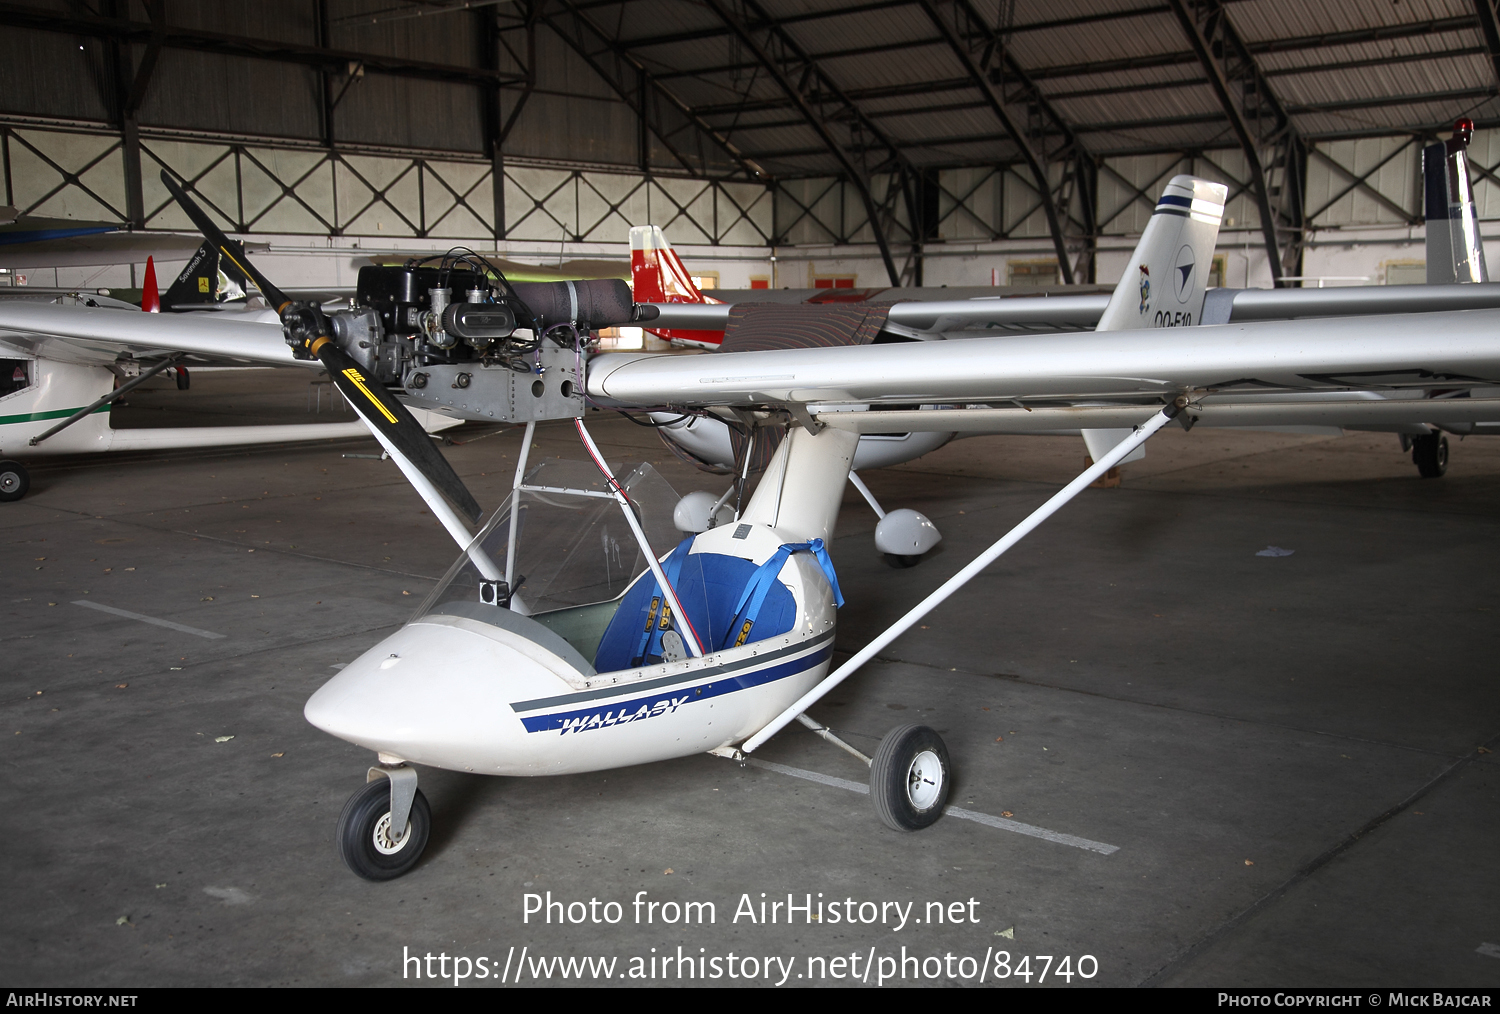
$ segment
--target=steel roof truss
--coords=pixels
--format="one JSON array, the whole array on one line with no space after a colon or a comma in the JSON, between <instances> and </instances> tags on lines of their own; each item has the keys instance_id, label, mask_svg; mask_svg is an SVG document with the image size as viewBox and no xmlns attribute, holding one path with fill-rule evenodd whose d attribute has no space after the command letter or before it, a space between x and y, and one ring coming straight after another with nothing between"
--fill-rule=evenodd
<instances>
[{"instance_id":1,"label":"steel roof truss","mask_svg":"<svg viewBox=\"0 0 1500 1014\"><path fill-rule=\"evenodd\" d=\"M906 164L896 144L845 97L836 82L753 0L740 0L747 17L743 18L724 0L705 0L704 4L729 27L802 114L807 123L856 187L893 287L900 284L900 274L895 265L882 216L870 186L872 173ZM863 155L876 146L889 152L882 164L872 167L866 158L855 158L865 134L874 139L877 145L864 145ZM836 127L848 135L848 142L835 134Z\"/></svg>"},{"instance_id":2,"label":"steel roof truss","mask_svg":"<svg viewBox=\"0 0 1500 1014\"><path fill-rule=\"evenodd\" d=\"M1305 150L1290 119L1231 22L1221 0L1181 0L1170 0L1170 5L1236 137L1245 158L1261 220L1261 228L1274 284L1280 288L1283 274L1301 274L1296 265L1300 261L1303 219L1301 178L1305 177ZM1281 208L1274 206L1268 170L1261 158L1261 149L1268 149L1285 185L1280 188ZM1287 225L1287 245L1283 248L1278 229Z\"/></svg>"},{"instance_id":3,"label":"steel roof truss","mask_svg":"<svg viewBox=\"0 0 1500 1014\"><path fill-rule=\"evenodd\" d=\"M558 0L565 12L562 17L544 14L541 19L615 91L677 161L693 175L709 175L705 158L695 160L672 143L671 138L689 125L719 148L752 179L763 179L766 175L759 166L727 138L649 74L644 64L626 51L625 46L570 0ZM675 127L667 123L660 101L651 102L653 94L675 112L681 121Z\"/></svg>"}]
</instances>

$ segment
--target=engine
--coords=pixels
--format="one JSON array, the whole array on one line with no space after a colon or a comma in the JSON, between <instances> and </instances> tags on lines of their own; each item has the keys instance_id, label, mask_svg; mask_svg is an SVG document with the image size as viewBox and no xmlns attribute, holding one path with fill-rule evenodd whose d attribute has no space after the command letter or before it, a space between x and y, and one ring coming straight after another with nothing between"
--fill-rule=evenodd
<instances>
[{"instance_id":1,"label":"engine","mask_svg":"<svg viewBox=\"0 0 1500 1014\"><path fill-rule=\"evenodd\" d=\"M360 270L353 307L327 314L327 332L370 375L386 386L403 388L408 401L472 420L525 421L581 416L583 409L582 364L598 329L654 318L657 310L633 304L627 284L617 279L546 283L509 283L497 269L474 254L444 257L438 267L412 261L402 266L366 266ZM288 342L299 349L289 329Z\"/></svg>"}]
</instances>

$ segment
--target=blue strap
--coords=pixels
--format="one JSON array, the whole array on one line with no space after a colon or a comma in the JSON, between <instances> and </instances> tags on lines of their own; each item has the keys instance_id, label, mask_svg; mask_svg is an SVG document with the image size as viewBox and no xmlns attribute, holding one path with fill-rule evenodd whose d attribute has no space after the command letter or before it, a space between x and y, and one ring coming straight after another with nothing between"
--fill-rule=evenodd
<instances>
[{"instance_id":1,"label":"blue strap","mask_svg":"<svg viewBox=\"0 0 1500 1014\"><path fill-rule=\"evenodd\" d=\"M822 539L814 539L807 543L782 545L752 576L735 608L734 621L729 627L720 646L724 648L744 643L770 590L774 585L785 562L792 553L805 551L813 553L830 585L836 606L841 607L844 601L831 560Z\"/></svg>"},{"instance_id":2,"label":"blue strap","mask_svg":"<svg viewBox=\"0 0 1500 1014\"><path fill-rule=\"evenodd\" d=\"M651 591L649 595L646 622L638 640L637 649L632 659L632 667L641 665L651 653L660 654L659 644L661 634L675 626L677 621L672 619L664 629L661 624L662 616L669 607L660 583L653 578ZM678 577L692 541L691 536L679 544L664 563L663 570L667 582L675 588L678 582Z\"/></svg>"}]
</instances>

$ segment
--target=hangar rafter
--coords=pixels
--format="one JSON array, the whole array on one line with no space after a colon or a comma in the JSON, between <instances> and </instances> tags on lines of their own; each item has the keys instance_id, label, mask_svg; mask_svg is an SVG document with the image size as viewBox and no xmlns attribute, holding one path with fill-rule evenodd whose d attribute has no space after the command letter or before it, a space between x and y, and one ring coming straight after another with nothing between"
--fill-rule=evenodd
<instances>
[{"instance_id":1,"label":"hangar rafter","mask_svg":"<svg viewBox=\"0 0 1500 1014\"><path fill-rule=\"evenodd\" d=\"M571 0L558 0L563 14L542 13L542 21L597 73L635 114L640 122L689 173L700 176L712 175L705 160L686 151L677 136L687 126L706 137L721 150L751 179L765 179L769 175L725 135L710 124L658 80L654 79L643 62L629 54L621 42ZM645 162L644 141L641 156Z\"/></svg>"},{"instance_id":2,"label":"hangar rafter","mask_svg":"<svg viewBox=\"0 0 1500 1014\"><path fill-rule=\"evenodd\" d=\"M863 133L875 141L858 154L868 155L871 150L885 149L889 158L877 168L904 174L911 171L897 144L850 101L821 65L777 25L757 31L720 0L705 0L705 5L734 32L787 97L857 189L892 285L899 286L902 279L893 259L886 224L893 216L887 210L882 223L882 208L874 197L871 185L872 167L834 132L847 132L853 142ZM771 24L771 20L754 0L745 0L745 9L755 15L755 24Z\"/></svg>"},{"instance_id":3,"label":"hangar rafter","mask_svg":"<svg viewBox=\"0 0 1500 1014\"><path fill-rule=\"evenodd\" d=\"M1299 275L1303 236L1307 150L1292 121L1234 27L1220 0L1201 0L1190 7L1187 0L1170 0L1171 9L1204 71L1245 157L1274 285L1281 288L1283 275ZM1280 184L1273 193L1271 171L1279 172ZM1273 153L1269 168L1262 159L1263 149ZM1285 229L1288 240L1283 246L1280 232ZM1272 201L1279 195L1280 208Z\"/></svg>"},{"instance_id":4,"label":"hangar rafter","mask_svg":"<svg viewBox=\"0 0 1500 1014\"><path fill-rule=\"evenodd\" d=\"M1053 241L1063 282L1071 285L1075 280L1074 265L1068 249L1064 217L1078 176L1078 166L1069 163L1072 158L1088 158L1069 125L1046 100L1009 53L1001 33L989 25L968 0L919 0L920 5L1002 126L1034 180ZM1032 146L1032 135L1012 113L1004 90L1007 82L1018 86L1017 99L1060 135L1061 144L1055 152L1038 151ZM1059 187L1054 187L1049 177L1048 163L1055 161L1064 167ZM1089 257L1086 243L1080 264Z\"/></svg>"}]
</instances>

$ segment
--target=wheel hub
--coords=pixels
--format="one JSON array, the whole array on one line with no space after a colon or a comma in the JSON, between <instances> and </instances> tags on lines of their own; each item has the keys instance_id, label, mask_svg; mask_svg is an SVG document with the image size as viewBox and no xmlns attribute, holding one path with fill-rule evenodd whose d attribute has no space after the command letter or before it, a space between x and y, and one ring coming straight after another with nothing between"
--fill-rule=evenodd
<instances>
[{"instance_id":1,"label":"wheel hub","mask_svg":"<svg viewBox=\"0 0 1500 1014\"><path fill-rule=\"evenodd\" d=\"M393 841L390 836L391 813L387 811L378 821L373 832L373 844L377 851L385 855L391 855L400 851L406 845L411 833L411 824L409 820L400 837Z\"/></svg>"},{"instance_id":2,"label":"wheel hub","mask_svg":"<svg viewBox=\"0 0 1500 1014\"><path fill-rule=\"evenodd\" d=\"M943 779L942 764L937 754L930 750L923 750L914 757L909 768L907 778L907 791L908 797L913 806L920 811L930 809L940 797Z\"/></svg>"},{"instance_id":3,"label":"wheel hub","mask_svg":"<svg viewBox=\"0 0 1500 1014\"><path fill-rule=\"evenodd\" d=\"M0 492L7 493L12 493L20 487L20 478L19 473L8 471L0 474Z\"/></svg>"}]
</instances>

